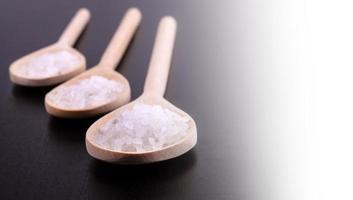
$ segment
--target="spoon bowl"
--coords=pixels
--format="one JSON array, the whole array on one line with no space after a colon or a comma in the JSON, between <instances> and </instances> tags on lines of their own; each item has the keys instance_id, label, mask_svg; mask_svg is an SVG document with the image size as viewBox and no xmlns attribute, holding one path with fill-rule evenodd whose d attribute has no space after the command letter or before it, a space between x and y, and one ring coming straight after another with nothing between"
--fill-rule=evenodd
<instances>
[{"instance_id":1,"label":"spoon bowl","mask_svg":"<svg viewBox=\"0 0 353 200\"><path fill-rule=\"evenodd\" d=\"M131 103L130 103L106 115L91 125L86 134L86 148L89 154L93 157L99 160L119 164L136 164L149 163L161 161L170 159L181 155L185 153L194 147L197 141L197 130L195 122L189 115L169 102L163 98L154 97L154 96L143 95ZM159 105L188 119L188 129L186 135L182 139L177 142L173 144L154 151L136 152L129 152L115 151L108 149L96 144L95 139L95 134L99 133L99 128L105 124L111 119L126 109L130 110L135 104L141 102L150 105Z\"/></svg>"},{"instance_id":2,"label":"spoon bowl","mask_svg":"<svg viewBox=\"0 0 353 200\"><path fill-rule=\"evenodd\" d=\"M102 161L118 164L140 164L157 162L173 158L182 155L194 147L197 142L197 128L194 120L185 112L175 106L163 98L166 86L171 60L172 51L174 43L176 30L176 21L171 17L163 17L159 25L152 55L145 83L143 94L136 100L104 116L90 126L86 134L86 149L91 156ZM105 147L98 142L97 138L98 134L106 134L101 132L101 128L112 120L122 124L130 130L135 128L138 131L133 131L134 136L140 137L139 140L143 140L140 130L146 127L156 127L161 133L166 134L163 130L163 124L148 124L144 127L133 125L140 122L134 121L136 116L142 113L133 113L134 117L128 117L129 121L118 121L123 119L119 117L126 115L126 111L130 111L134 109L135 105L140 103L152 106L160 106L164 112L173 113L172 116L179 115L188 124L185 130L176 127L177 133L180 137L174 141L165 141L161 147L157 146L154 150L144 151L137 151L118 151ZM143 117L138 119L154 118L150 112L142 112ZM126 137L131 137L131 133L128 135L120 129L115 129L113 134L119 134L115 131L122 131L118 133ZM170 126L177 126L174 120ZM153 131L146 129L143 134ZM161 119L165 115L158 114ZM115 140L123 140L120 138L112 138ZM116 144L110 140L109 143ZM147 119L144 123L149 123ZM129 123L133 124L127 126ZM154 143L148 142L152 145ZM129 140L134 140L130 138Z\"/></svg>"},{"instance_id":3,"label":"spoon bowl","mask_svg":"<svg viewBox=\"0 0 353 200\"><path fill-rule=\"evenodd\" d=\"M129 83L126 78L119 73L109 68L101 67L97 66L89 70L62 84L55 88L51 91L45 96L45 107L48 113L55 116L65 118L81 118L82 116L89 117L97 115L108 112L129 102L130 100L130 91L131 91ZM119 93L119 97L111 100L100 105L82 108L80 109L74 109L70 108L70 109L57 105L51 100L50 96L58 91L62 87L66 87L75 84L79 81L89 78L93 76L101 76L106 78L109 80L113 80L118 82L123 85L123 90Z\"/></svg>"},{"instance_id":4,"label":"spoon bowl","mask_svg":"<svg viewBox=\"0 0 353 200\"><path fill-rule=\"evenodd\" d=\"M86 68L86 60L84 56L78 51L71 47L75 42L81 33L88 22L90 18L90 14L88 10L82 7L76 14L69 24L60 38L58 42L33 52L20 58L12 63L9 68L10 79L13 83L24 86L38 87L39 86L49 86L57 84L65 81L83 72ZM27 64L31 61L34 60L40 56L47 54L54 53L60 51L65 51L69 52L72 56L76 57L78 62L66 70L61 72L54 75L42 76L30 76L22 73L20 68Z\"/></svg>"},{"instance_id":5,"label":"spoon bowl","mask_svg":"<svg viewBox=\"0 0 353 200\"><path fill-rule=\"evenodd\" d=\"M54 85L58 83L63 82L83 72L86 68L86 61L84 56L79 52L72 47L58 44L54 44L36 51L25 56L12 63L10 67L10 80L15 83L19 85L28 86L47 86ZM59 51L65 51L69 52L73 55L78 58L79 61L77 65L74 66L64 73L55 76L45 77L31 77L27 76L22 73L20 68L31 60L41 55L54 52L58 52Z\"/></svg>"}]
</instances>

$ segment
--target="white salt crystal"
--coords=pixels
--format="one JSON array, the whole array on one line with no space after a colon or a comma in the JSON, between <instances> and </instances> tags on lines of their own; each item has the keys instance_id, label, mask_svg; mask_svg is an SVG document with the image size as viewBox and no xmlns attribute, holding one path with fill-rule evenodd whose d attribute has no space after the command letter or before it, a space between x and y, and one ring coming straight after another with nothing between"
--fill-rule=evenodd
<instances>
[{"instance_id":1,"label":"white salt crystal","mask_svg":"<svg viewBox=\"0 0 353 200\"><path fill-rule=\"evenodd\" d=\"M125 109L100 127L98 132L94 138L97 144L105 148L116 151L131 152L143 152L161 149L162 148L173 144L179 141L185 136L189 125L188 126L189 119L158 105L150 105L138 102L133 107L131 110Z\"/></svg>"},{"instance_id":2,"label":"white salt crystal","mask_svg":"<svg viewBox=\"0 0 353 200\"><path fill-rule=\"evenodd\" d=\"M124 86L123 84L117 81L108 79L102 76L95 75L79 81L74 84L66 86L65 85L61 86L49 93L48 97L50 101L58 107L65 109L79 109L99 106L118 98L120 92L123 90Z\"/></svg>"},{"instance_id":3,"label":"white salt crystal","mask_svg":"<svg viewBox=\"0 0 353 200\"><path fill-rule=\"evenodd\" d=\"M66 50L62 50L43 54L33 58L23 65L19 66L19 73L23 76L34 78L46 78L70 72L80 63L79 57L75 55Z\"/></svg>"}]
</instances>

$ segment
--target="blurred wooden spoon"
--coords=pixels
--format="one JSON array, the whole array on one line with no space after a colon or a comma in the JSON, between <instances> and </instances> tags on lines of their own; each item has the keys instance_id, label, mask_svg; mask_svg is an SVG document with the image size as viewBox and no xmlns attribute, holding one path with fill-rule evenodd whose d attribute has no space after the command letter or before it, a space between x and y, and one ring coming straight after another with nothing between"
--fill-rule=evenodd
<instances>
[{"instance_id":1,"label":"blurred wooden spoon","mask_svg":"<svg viewBox=\"0 0 353 200\"><path fill-rule=\"evenodd\" d=\"M49 46L43 48L27 55L13 62L10 66L9 71L10 75L10 79L13 83L24 86L48 86L57 84L67 80L75 76L85 70L86 66L86 61L84 56L78 51L72 47L87 24L90 18L90 14L89 10L85 8L81 8L75 15L69 24L66 28L57 42ZM78 62L75 65L64 71L46 76L33 76L26 74L24 74L22 69L25 65L43 55L57 52L64 51L69 52L72 56L76 58Z\"/></svg>"}]
</instances>

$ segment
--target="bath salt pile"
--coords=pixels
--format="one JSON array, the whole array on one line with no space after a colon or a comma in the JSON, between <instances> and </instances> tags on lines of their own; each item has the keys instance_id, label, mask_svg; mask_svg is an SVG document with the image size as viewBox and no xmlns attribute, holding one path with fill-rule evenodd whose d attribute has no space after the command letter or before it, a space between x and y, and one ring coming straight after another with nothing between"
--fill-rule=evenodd
<instances>
[{"instance_id":1,"label":"bath salt pile","mask_svg":"<svg viewBox=\"0 0 353 200\"><path fill-rule=\"evenodd\" d=\"M54 76L62 74L70 71L76 66L80 63L79 58L68 51L64 50L60 50L55 52L43 54L32 59L27 63L19 67L19 72L24 76L34 78L45 78Z\"/></svg>"},{"instance_id":2,"label":"bath salt pile","mask_svg":"<svg viewBox=\"0 0 353 200\"><path fill-rule=\"evenodd\" d=\"M59 87L53 91L48 95L49 100L58 107L65 109L79 109L93 107L102 105L115 99L120 95L119 93L123 90L124 86L123 84L117 81L108 79L102 76L95 75L85 79L80 80L74 84L67 86L63 85Z\"/></svg>"},{"instance_id":3,"label":"bath salt pile","mask_svg":"<svg viewBox=\"0 0 353 200\"><path fill-rule=\"evenodd\" d=\"M125 152L143 152L161 149L162 148L174 144L184 137L189 126L188 123L189 119L158 105L149 105L138 102L133 107L131 110L124 110L111 119L105 124L100 127L98 132L95 135L95 141L98 145L111 150Z\"/></svg>"}]
</instances>

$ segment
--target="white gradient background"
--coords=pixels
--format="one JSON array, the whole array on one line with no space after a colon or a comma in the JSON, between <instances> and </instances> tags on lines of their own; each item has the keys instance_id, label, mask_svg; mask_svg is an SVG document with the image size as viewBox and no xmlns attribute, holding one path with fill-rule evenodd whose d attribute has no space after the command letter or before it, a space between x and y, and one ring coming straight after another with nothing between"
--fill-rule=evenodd
<instances>
[{"instance_id":1,"label":"white gradient background","mask_svg":"<svg viewBox=\"0 0 353 200\"><path fill-rule=\"evenodd\" d=\"M208 19L197 28L203 28L204 34L197 42L202 46L204 57L212 57L209 64L216 68L222 64L221 70L228 70L227 76L219 80L223 83L214 83L213 90L220 90L216 103L219 109L233 110L231 115L227 115L230 119L215 116L215 120L229 121L235 129L247 129L243 147L247 149L243 155L248 161L247 175L242 178L243 183L249 182L248 188L257 188L246 193L246 199L311 200L353 199L353 128L352 124L353 114L353 1L301 0L251 0L249 1L230 1L224 4L208 5L198 2L199 10L193 12L200 17L194 21L203 21L208 11L206 7L212 6L219 14L218 18ZM241 190L236 184L241 177L233 176L234 189ZM205 39L211 37L219 38L212 41ZM239 104L248 106L238 108ZM209 74L206 68L203 74ZM211 113L217 113L216 109Z\"/></svg>"}]
</instances>

